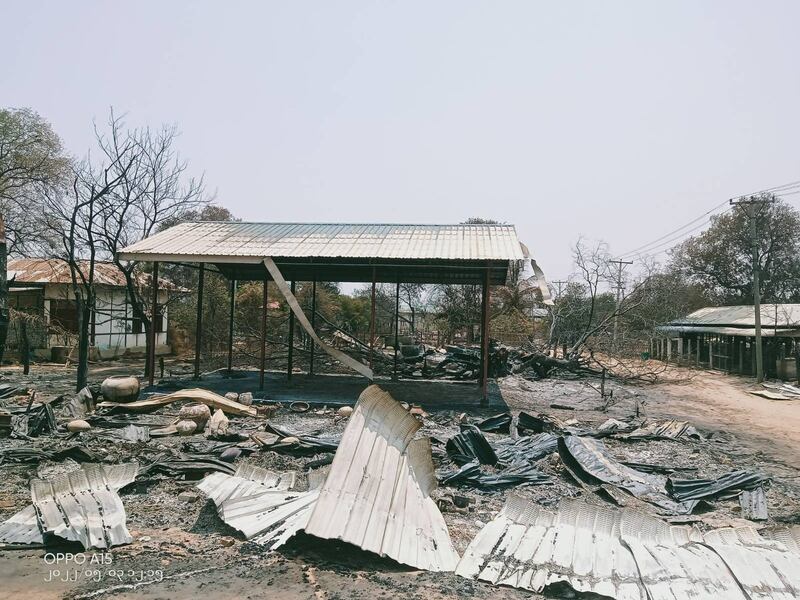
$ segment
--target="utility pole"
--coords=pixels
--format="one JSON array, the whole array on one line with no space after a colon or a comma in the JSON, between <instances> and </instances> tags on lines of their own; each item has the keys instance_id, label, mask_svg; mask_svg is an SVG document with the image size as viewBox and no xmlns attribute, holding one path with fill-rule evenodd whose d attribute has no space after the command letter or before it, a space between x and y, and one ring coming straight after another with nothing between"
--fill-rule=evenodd
<instances>
[{"instance_id":1,"label":"utility pole","mask_svg":"<svg viewBox=\"0 0 800 600\"><path fill-rule=\"evenodd\" d=\"M633 261L611 260L609 262L617 265L616 290L616 302L615 313L613 323L612 349L616 350L617 346L618 328L618 315L622 298L622 290L624 289L622 276L624 266L633 264Z\"/></svg>"},{"instance_id":2,"label":"utility pole","mask_svg":"<svg viewBox=\"0 0 800 600\"><path fill-rule=\"evenodd\" d=\"M750 197L737 200L730 199L730 205L743 205L747 211L749 222L752 247L753 290L754 308L755 338L756 373L757 382L761 383L764 379L762 338L761 319L759 248L759 242L756 216L756 207L763 204L773 203L775 199L767 197Z\"/></svg>"}]
</instances>

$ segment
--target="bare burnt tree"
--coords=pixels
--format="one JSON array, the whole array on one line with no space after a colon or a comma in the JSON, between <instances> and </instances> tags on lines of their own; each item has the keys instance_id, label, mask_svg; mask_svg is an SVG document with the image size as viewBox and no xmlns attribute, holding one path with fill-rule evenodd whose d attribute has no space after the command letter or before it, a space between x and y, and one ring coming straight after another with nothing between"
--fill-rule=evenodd
<instances>
[{"instance_id":1,"label":"bare burnt tree","mask_svg":"<svg viewBox=\"0 0 800 600\"><path fill-rule=\"evenodd\" d=\"M95 131L97 143L108 162L113 166L120 182L107 197L97 222L97 240L105 252L124 275L126 287L134 318L141 320L148 346L153 338L150 334L158 315L154 314L149 295L141 283L149 279L140 276L143 265L135 261L119 260L119 250L156 232L162 224L181 221L184 216L191 213L206 203L203 178L196 179L187 175L188 163L180 157L176 147L176 141L179 134L175 126L163 126L156 131L149 128L126 129L123 119L115 114L112 108L108 121L108 133ZM129 169L125 159L129 154L132 158Z\"/></svg>"},{"instance_id":2,"label":"bare burnt tree","mask_svg":"<svg viewBox=\"0 0 800 600\"><path fill-rule=\"evenodd\" d=\"M44 221L49 234L46 239L50 252L69 266L71 289L76 306L78 335L78 350L76 390L80 390L87 385L89 357L91 313L95 305L95 272L98 259L98 249L96 225L98 218L103 212L105 203L134 163L134 156L131 145L127 150L120 153L113 161L95 166L87 159L72 166L71 185L67 188L52 188L44 191Z\"/></svg>"}]
</instances>

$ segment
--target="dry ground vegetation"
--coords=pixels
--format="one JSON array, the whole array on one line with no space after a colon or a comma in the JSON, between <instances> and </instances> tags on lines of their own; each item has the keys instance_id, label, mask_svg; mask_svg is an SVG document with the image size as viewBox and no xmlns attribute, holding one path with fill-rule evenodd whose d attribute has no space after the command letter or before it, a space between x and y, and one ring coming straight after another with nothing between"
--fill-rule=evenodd
<instances>
[{"instance_id":1,"label":"dry ground vegetation","mask_svg":"<svg viewBox=\"0 0 800 600\"><path fill-rule=\"evenodd\" d=\"M276 551L268 553L223 524L211 502L195 489L196 482L160 475L141 476L121 493L134 543L109 550L116 572L160 570L164 579L156 583L136 582L138 574L100 581L46 581L50 567L44 561L45 549L0 550L0 575L4 598L195 598L199 594L212 598L350 599L397 598L425 599L531 598L530 592L467 580L454 575L418 571L336 541L319 540L301 534ZM800 522L799 449L800 401L776 402L748 394L749 380L673 367L657 385L609 382L615 401L604 411L596 379L567 375L537 381L514 375L497 381L511 413L547 414L591 428L611 417L625 421L638 411L652 419L668 417L689 420L707 437L704 441L604 441L618 460L693 468L696 477L714 477L735 469L755 469L774 478L767 492L771 519L766 524ZM561 498L578 498L597 505L607 501L578 487L565 471L556 453L537 461L537 467L553 478L549 484L488 492L467 488L439 488L435 493L457 550L462 553L475 534L499 512L509 492L520 494L544 506L555 507ZM178 451L214 452L214 443L201 436L159 438L146 443L121 442L94 430L69 441L63 435L24 440L0 439L0 450L31 445L51 449L77 442L100 454L106 464L137 460L144 466L158 455ZM35 477L49 477L79 467L71 459L60 462L42 461L37 464L1 463L0 519L6 519L30 502L29 481ZM73 375L63 367L39 365L25 379L16 368L2 371L4 381L37 389L37 401L48 401L70 390ZM331 407L315 407L303 415L280 409L271 423L296 432L318 432L325 437L339 435L347 424ZM457 432L461 413L429 405L421 433L442 442ZM315 456L299 457L265 450L238 458L276 471L295 470L302 474ZM695 515L697 525L705 529L742 522L737 501L715 501L711 510ZM107 363L92 374L94 380L135 368L131 363ZM170 423L179 409L170 406L146 417L153 423ZM433 444L436 468L454 469L441 444ZM263 421L237 417L232 424L242 432L263 428ZM629 496L626 506L652 512L652 507ZM468 508L458 508L451 500L455 494L469 499ZM475 419L497 413L497 409L469 411ZM25 398L3 400L6 406L20 405ZM490 440L502 434L485 434ZM551 404L572 408L552 409Z\"/></svg>"}]
</instances>

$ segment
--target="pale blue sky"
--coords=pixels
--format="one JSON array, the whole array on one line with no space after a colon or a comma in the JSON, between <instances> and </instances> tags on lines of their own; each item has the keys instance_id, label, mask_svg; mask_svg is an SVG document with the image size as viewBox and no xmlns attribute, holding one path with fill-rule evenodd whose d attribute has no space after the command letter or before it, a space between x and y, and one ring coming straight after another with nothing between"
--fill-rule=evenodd
<instances>
[{"instance_id":1,"label":"pale blue sky","mask_svg":"<svg viewBox=\"0 0 800 600\"><path fill-rule=\"evenodd\" d=\"M728 197L800 179L800 3L715 1L541 2L358 2L44 2L2 1L0 106L31 106L52 122L72 153L83 154L90 143L92 118L104 119L109 106L128 112L131 125L176 122L183 132L180 147L196 173L204 171L220 202L248 221L456 222L475 215L512 222L552 280L570 272L570 246L580 235L607 240L619 254L668 233Z\"/></svg>"}]
</instances>

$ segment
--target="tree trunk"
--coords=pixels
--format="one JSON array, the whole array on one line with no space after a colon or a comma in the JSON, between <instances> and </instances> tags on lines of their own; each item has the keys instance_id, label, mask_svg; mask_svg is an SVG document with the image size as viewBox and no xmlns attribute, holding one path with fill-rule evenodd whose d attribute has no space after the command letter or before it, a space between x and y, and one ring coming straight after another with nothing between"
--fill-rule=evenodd
<instances>
[{"instance_id":1,"label":"tree trunk","mask_svg":"<svg viewBox=\"0 0 800 600\"><path fill-rule=\"evenodd\" d=\"M76 392L78 392L87 386L88 381L89 359L89 331L91 315L86 302L81 298L76 299L78 315L78 335L79 335L77 368Z\"/></svg>"},{"instance_id":2,"label":"tree trunk","mask_svg":"<svg viewBox=\"0 0 800 600\"><path fill-rule=\"evenodd\" d=\"M5 226L4 217L0 214L0 364L2 364L6 343L9 324L8 291L7 270L7 247L5 235Z\"/></svg>"},{"instance_id":3,"label":"tree trunk","mask_svg":"<svg viewBox=\"0 0 800 600\"><path fill-rule=\"evenodd\" d=\"M23 374L28 375L30 371L30 348L27 325L27 319L23 317L19 320L20 328L20 355L23 365Z\"/></svg>"}]
</instances>

